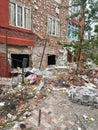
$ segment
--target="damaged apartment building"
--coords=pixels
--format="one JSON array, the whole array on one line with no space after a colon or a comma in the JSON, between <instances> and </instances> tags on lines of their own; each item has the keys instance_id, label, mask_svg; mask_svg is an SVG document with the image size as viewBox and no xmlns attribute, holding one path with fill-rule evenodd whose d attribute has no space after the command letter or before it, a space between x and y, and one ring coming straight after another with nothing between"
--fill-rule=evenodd
<instances>
[{"instance_id":1,"label":"damaged apartment building","mask_svg":"<svg viewBox=\"0 0 98 130\"><path fill-rule=\"evenodd\" d=\"M68 32L67 34L68 24L67 20L68 14L68 10L63 9L58 7L60 3L61 4L67 6L69 1L67 0L66 1L62 0L1 0L0 3L0 72L1 76L5 75L6 71L6 67L10 73L10 70L18 67L22 68L23 64L23 61L25 61L25 67L36 67L34 68L46 67L49 65L63 65L66 61L67 63L67 52L63 50L62 51L62 46L58 44L58 41L65 42L67 41L68 37L67 38Z\"/></svg>"}]
</instances>

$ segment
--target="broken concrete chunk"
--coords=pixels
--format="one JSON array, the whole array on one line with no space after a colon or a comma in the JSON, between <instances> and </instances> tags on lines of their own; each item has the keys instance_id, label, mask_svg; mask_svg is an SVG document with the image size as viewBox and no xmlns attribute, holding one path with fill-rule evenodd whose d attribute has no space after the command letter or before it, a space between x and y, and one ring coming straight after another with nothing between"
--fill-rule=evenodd
<instances>
[{"instance_id":1,"label":"broken concrete chunk","mask_svg":"<svg viewBox=\"0 0 98 130\"><path fill-rule=\"evenodd\" d=\"M28 117L32 115L31 112L26 111L23 115L27 118Z\"/></svg>"},{"instance_id":2,"label":"broken concrete chunk","mask_svg":"<svg viewBox=\"0 0 98 130\"><path fill-rule=\"evenodd\" d=\"M5 104L5 102L0 102L0 107L4 106Z\"/></svg>"},{"instance_id":3,"label":"broken concrete chunk","mask_svg":"<svg viewBox=\"0 0 98 130\"><path fill-rule=\"evenodd\" d=\"M44 86L44 81L41 81L39 85L36 90L36 93L39 93L40 91Z\"/></svg>"},{"instance_id":4,"label":"broken concrete chunk","mask_svg":"<svg viewBox=\"0 0 98 130\"><path fill-rule=\"evenodd\" d=\"M74 102L85 105L94 106L96 103L98 107L98 99L97 94L98 96L98 91L95 89L94 88L92 89L85 87L80 87L82 88L78 87L71 87L68 92L69 99Z\"/></svg>"},{"instance_id":5,"label":"broken concrete chunk","mask_svg":"<svg viewBox=\"0 0 98 130\"><path fill-rule=\"evenodd\" d=\"M8 112L7 117L13 121L14 120L18 117L13 115L9 113Z\"/></svg>"}]
</instances>

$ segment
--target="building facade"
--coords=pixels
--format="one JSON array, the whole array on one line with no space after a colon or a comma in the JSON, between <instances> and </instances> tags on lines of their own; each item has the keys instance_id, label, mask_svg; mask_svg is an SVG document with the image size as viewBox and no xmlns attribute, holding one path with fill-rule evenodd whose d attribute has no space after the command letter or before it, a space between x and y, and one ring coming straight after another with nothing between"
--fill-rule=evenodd
<instances>
[{"instance_id":1,"label":"building facade","mask_svg":"<svg viewBox=\"0 0 98 130\"><path fill-rule=\"evenodd\" d=\"M68 23L67 25L68 10L62 9L63 8L58 8L60 4L64 5L68 5L68 1L60 0L1 0L0 5L0 18L1 16L0 23L0 53L4 53L5 55L7 52L6 58L8 58L9 64L12 68L22 67L23 59L25 58L27 59L27 63L26 67L30 67L30 66L39 68L40 67L45 67L49 65L61 65L65 63L67 58L65 54L62 50L62 46L58 45L58 41L65 42L67 41L67 33Z\"/></svg>"},{"instance_id":2,"label":"building facade","mask_svg":"<svg viewBox=\"0 0 98 130\"><path fill-rule=\"evenodd\" d=\"M30 58L32 54L31 48L34 44L33 36L32 34L32 30L30 26L27 26L27 24L31 25L30 20L32 18L27 18L29 17L27 13L28 12L30 7L28 2L28 4L22 2L18 2L18 5L17 5L15 0L1 0L0 3L0 66L0 71L4 73L1 73L1 76L6 76L6 71L10 70L7 68L11 68L22 67L22 63L24 58L27 58L27 63L26 67L28 67L30 64ZM9 75L10 72L9 71L7 75Z\"/></svg>"},{"instance_id":3,"label":"building facade","mask_svg":"<svg viewBox=\"0 0 98 130\"><path fill-rule=\"evenodd\" d=\"M68 5L68 0L64 1L64 0L36 0L32 1L32 8L33 6L32 15L32 28L33 32L37 32L44 38L44 42L43 40L39 45L36 41L35 45L34 50L33 48L34 54L32 58L33 58L33 64L35 67L37 62L39 67L41 63L36 61L42 61L39 59L41 59L43 52L44 48L45 46L44 56L43 58L42 65L42 66L53 65L63 65L66 61L66 54L64 59L64 50L60 51L62 47L62 46L57 45L58 41L65 42L67 41L67 29L68 25L67 24L68 10L67 10L60 8L59 9L59 4L66 5L64 6ZM45 45L45 41L46 43L46 47Z\"/></svg>"}]
</instances>

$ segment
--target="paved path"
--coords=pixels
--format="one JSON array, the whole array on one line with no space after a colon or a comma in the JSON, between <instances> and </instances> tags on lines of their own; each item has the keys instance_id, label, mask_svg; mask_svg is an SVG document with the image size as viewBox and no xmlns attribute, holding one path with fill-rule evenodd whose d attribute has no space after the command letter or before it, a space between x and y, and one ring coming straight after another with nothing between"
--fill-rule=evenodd
<instances>
[{"instance_id":1,"label":"paved path","mask_svg":"<svg viewBox=\"0 0 98 130\"><path fill-rule=\"evenodd\" d=\"M35 109L34 101L32 99L30 102L31 106L33 107L32 116L29 117L25 119L21 119L21 122L19 123L25 122L27 129L25 130L98 130L98 109L93 109L90 107L77 104L75 104L69 101L67 96L66 93L62 94L63 93L59 91L55 91L51 93L44 99L42 99L42 100L38 105L37 107L37 104ZM87 121L83 119L83 115L88 115L86 116L91 117L95 119L94 121ZM39 109L41 109L41 118L40 125L38 126ZM20 130L22 129L18 128L14 130Z\"/></svg>"}]
</instances>

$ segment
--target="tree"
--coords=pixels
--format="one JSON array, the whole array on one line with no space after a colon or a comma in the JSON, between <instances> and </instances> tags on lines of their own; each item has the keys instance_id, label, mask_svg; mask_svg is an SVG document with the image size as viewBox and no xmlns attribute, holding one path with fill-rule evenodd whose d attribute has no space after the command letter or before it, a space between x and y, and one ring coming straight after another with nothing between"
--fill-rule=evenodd
<instances>
[{"instance_id":1,"label":"tree","mask_svg":"<svg viewBox=\"0 0 98 130\"><path fill-rule=\"evenodd\" d=\"M76 72L77 74L80 64L80 63L82 59L81 58L81 54L82 56L84 51L82 50L88 50L88 49L90 46L95 44L94 32L93 34L92 32L92 28L93 30L92 24L93 26L95 22L96 23L98 19L98 0L92 1L94 0L73 0L71 6L68 7L68 9L75 7L77 8L78 6L79 10L77 12L73 13L69 16L68 20L76 19L78 18L77 22L78 30L79 31L73 33L76 33L78 36L78 43L77 41L75 42L74 40L74 44L72 44L73 42L69 45L69 43L65 43L64 46L66 47L70 46L71 48L71 45L74 49L76 54L77 53L78 54L77 63L77 67ZM85 38L86 36L87 34L87 38ZM61 6L60 6L61 8L63 7Z\"/></svg>"}]
</instances>

